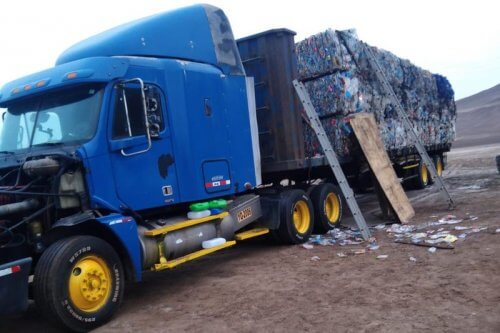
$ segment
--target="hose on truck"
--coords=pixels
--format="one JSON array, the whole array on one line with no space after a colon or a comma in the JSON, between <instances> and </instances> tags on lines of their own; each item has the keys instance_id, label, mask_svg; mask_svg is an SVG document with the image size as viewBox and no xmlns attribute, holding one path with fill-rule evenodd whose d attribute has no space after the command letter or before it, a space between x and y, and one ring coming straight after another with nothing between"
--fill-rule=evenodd
<instances>
[{"instance_id":1,"label":"hose on truck","mask_svg":"<svg viewBox=\"0 0 500 333\"><path fill-rule=\"evenodd\" d=\"M8 227L0 226L0 249L5 248L15 247L19 245L22 245L26 240L25 236L19 233L15 233L11 231Z\"/></svg>"},{"instance_id":2,"label":"hose on truck","mask_svg":"<svg viewBox=\"0 0 500 333\"><path fill-rule=\"evenodd\" d=\"M17 171L16 179L14 184L6 188L0 189L0 194L18 197L28 196L31 197L43 197L47 198L46 203L43 207L37 210L13 225L6 226L12 222L8 220L0 221L0 249L10 247L18 246L24 244L27 240L27 236L19 232L15 232L14 230L31 221L37 217L45 213L50 214L50 209L55 206L54 198L63 197L75 197L81 200L80 196L75 193L56 193L57 189L56 182L52 182L51 188L47 188L48 192L28 191L31 187L44 178L41 174L18 189L21 180L21 176L24 163L19 167L8 172L0 178L0 182ZM23 201L15 203L19 206L12 204L6 204L14 206L5 208L5 214L21 213L23 210L29 211L38 207L39 200L32 198L28 198ZM67 170L67 166L63 166L55 174L48 177L57 179ZM32 203L36 200L36 206Z\"/></svg>"}]
</instances>

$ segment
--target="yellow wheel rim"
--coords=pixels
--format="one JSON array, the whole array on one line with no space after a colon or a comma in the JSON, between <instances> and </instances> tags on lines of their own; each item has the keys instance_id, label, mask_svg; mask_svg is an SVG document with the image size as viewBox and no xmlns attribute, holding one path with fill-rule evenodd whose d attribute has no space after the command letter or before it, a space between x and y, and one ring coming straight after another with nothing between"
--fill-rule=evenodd
<instances>
[{"instance_id":1,"label":"yellow wheel rim","mask_svg":"<svg viewBox=\"0 0 500 333\"><path fill-rule=\"evenodd\" d=\"M331 223L335 223L339 220L340 214L340 201L338 196L334 193L329 193L326 198L325 201L325 212L326 216L330 222Z\"/></svg>"},{"instance_id":2,"label":"yellow wheel rim","mask_svg":"<svg viewBox=\"0 0 500 333\"><path fill-rule=\"evenodd\" d=\"M302 200L295 203L293 210L293 221L295 228L299 233L303 234L307 232L311 224L311 220L309 208L306 202Z\"/></svg>"},{"instance_id":3,"label":"yellow wheel rim","mask_svg":"<svg viewBox=\"0 0 500 333\"><path fill-rule=\"evenodd\" d=\"M425 186L428 182L428 173L427 169L425 165L422 165L421 172L421 178L424 185L425 183Z\"/></svg>"},{"instance_id":4,"label":"yellow wheel rim","mask_svg":"<svg viewBox=\"0 0 500 333\"><path fill-rule=\"evenodd\" d=\"M77 309L84 312L95 312L103 308L109 299L111 294L111 273L109 268L104 260L96 256L88 256L77 261L73 267L69 279L68 284L70 300Z\"/></svg>"},{"instance_id":5,"label":"yellow wheel rim","mask_svg":"<svg viewBox=\"0 0 500 333\"><path fill-rule=\"evenodd\" d=\"M441 176L442 175L443 167L441 159L438 159L436 165L436 169L438 176Z\"/></svg>"}]
</instances>

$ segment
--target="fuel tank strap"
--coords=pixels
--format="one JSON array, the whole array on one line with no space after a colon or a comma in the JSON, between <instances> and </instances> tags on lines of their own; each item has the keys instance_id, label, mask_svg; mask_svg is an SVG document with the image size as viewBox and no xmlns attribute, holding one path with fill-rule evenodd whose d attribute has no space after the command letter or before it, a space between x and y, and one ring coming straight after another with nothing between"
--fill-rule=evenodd
<instances>
[{"instance_id":1,"label":"fuel tank strap","mask_svg":"<svg viewBox=\"0 0 500 333\"><path fill-rule=\"evenodd\" d=\"M230 214L228 212L224 212L219 214L197 219L188 220L163 227L151 230L146 231L143 235L150 237L154 237L160 235L164 235L170 232L186 228L203 223L213 221L218 219L222 219Z\"/></svg>"}]
</instances>

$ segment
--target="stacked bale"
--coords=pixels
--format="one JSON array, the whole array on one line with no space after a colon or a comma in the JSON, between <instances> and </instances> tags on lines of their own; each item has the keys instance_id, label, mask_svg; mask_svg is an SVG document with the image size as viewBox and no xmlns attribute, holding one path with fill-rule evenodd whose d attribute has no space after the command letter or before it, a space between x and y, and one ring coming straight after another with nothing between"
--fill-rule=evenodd
<instances>
[{"instance_id":1,"label":"stacked bale","mask_svg":"<svg viewBox=\"0 0 500 333\"><path fill-rule=\"evenodd\" d=\"M348 124L350 115L359 112L373 112L376 118L387 150L397 152L410 146L408 134L394 107L382 88L367 60L361 43L353 33L344 33L342 39L337 31L328 30L296 43L297 64L299 79L308 79L305 84L314 106L333 145L338 156L348 156L353 146L352 130ZM408 115L422 143L430 149L434 146L452 143L455 136L456 110L453 90L447 79L440 75L431 73L413 65L407 60L401 59L387 51L370 47L382 68L388 80ZM324 154L310 127L305 126L306 153L308 157ZM348 49L344 43L349 43Z\"/></svg>"}]
</instances>

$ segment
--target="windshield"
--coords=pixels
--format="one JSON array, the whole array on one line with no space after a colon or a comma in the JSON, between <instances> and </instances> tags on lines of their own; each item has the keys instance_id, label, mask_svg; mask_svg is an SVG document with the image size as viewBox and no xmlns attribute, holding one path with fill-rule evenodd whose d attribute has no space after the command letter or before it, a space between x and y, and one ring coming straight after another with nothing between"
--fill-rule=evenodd
<instances>
[{"instance_id":1,"label":"windshield","mask_svg":"<svg viewBox=\"0 0 500 333\"><path fill-rule=\"evenodd\" d=\"M101 105L104 87L102 84L91 84L76 87L40 96L36 98L14 104L8 107L2 117L2 122L0 140L0 151L15 151L37 146L56 145L67 143L74 143L87 141L93 137L96 129Z\"/></svg>"}]
</instances>

